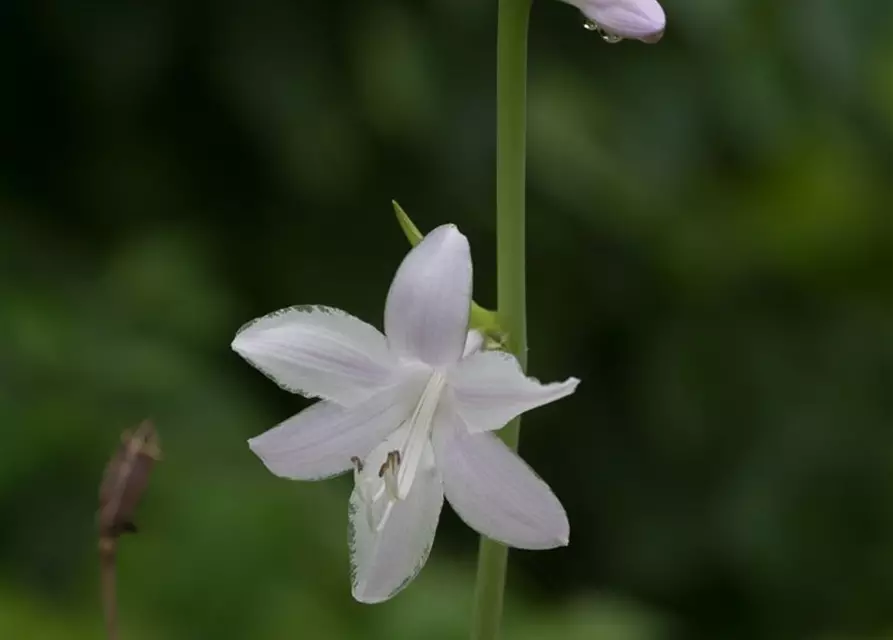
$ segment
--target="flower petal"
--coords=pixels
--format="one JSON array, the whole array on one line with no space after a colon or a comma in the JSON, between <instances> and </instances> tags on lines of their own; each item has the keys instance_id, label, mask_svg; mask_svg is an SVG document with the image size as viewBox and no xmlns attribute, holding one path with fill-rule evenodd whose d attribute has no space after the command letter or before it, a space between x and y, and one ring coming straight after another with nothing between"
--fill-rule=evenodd
<instances>
[{"instance_id":1,"label":"flower petal","mask_svg":"<svg viewBox=\"0 0 893 640\"><path fill-rule=\"evenodd\" d=\"M489 433L471 434L449 404L442 404L433 433L435 457L442 476L447 499L459 516L471 527L486 536L517 548L530 549L544 549L567 545L569 538L569 524L563 507L546 483L497 437Z\"/></svg>"},{"instance_id":2,"label":"flower petal","mask_svg":"<svg viewBox=\"0 0 893 640\"><path fill-rule=\"evenodd\" d=\"M610 34L624 38L638 39L650 43L658 41L664 32L666 24L665 13L657 0L564 0L579 7L585 16Z\"/></svg>"},{"instance_id":3,"label":"flower petal","mask_svg":"<svg viewBox=\"0 0 893 640\"><path fill-rule=\"evenodd\" d=\"M374 531L366 512L367 506L356 487L351 497L349 509L349 543L351 555L352 593L356 600L366 603L376 603L389 599L405 587L418 573L425 564L432 546L443 502L442 482L435 464L430 441L426 446L422 464L407 497L393 503L384 525L380 531ZM398 448L400 442L385 442L371 453L365 463L375 469L383 463L389 451ZM405 438L405 433L398 436Z\"/></svg>"},{"instance_id":4,"label":"flower petal","mask_svg":"<svg viewBox=\"0 0 893 640\"><path fill-rule=\"evenodd\" d=\"M472 433L500 429L513 418L526 411L552 402L573 393L580 380L571 377L563 382L544 384L523 374L516 359L508 353L497 351L486 351L473 354L462 361L450 371L448 383L452 390L457 410Z\"/></svg>"},{"instance_id":5,"label":"flower petal","mask_svg":"<svg viewBox=\"0 0 893 640\"><path fill-rule=\"evenodd\" d=\"M373 391L389 384L398 368L397 361L390 353L383 335L372 326L340 310L315 305L284 309L255 320L242 328L233 341L232 348L250 363L287 390L310 397L316 397L347 405L369 396Z\"/></svg>"},{"instance_id":6,"label":"flower petal","mask_svg":"<svg viewBox=\"0 0 893 640\"><path fill-rule=\"evenodd\" d=\"M413 378L378 392L368 399L350 408L324 401L315 404L275 427L249 441L250 448L275 475L289 479L312 480L320 479L344 472L352 466L352 456L364 457L407 419L417 403L424 381Z\"/></svg>"},{"instance_id":7,"label":"flower petal","mask_svg":"<svg viewBox=\"0 0 893 640\"><path fill-rule=\"evenodd\" d=\"M390 288L385 309L385 330L390 347L400 355L420 360L433 366L445 365L458 361L462 354L467 332L472 288L472 266L468 241L454 225L444 225L433 230L407 255L398 269Z\"/></svg>"}]
</instances>

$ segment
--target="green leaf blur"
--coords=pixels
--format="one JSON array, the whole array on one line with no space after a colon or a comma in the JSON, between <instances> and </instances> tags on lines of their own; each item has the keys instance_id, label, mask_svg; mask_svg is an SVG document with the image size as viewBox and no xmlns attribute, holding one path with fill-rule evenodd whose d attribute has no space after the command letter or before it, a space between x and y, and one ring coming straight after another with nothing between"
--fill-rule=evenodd
<instances>
[{"instance_id":1,"label":"green leaf blur","mask_svg":"<svg viewBox=\"0 0 893 640\"><path fill-rule=\"evenodd\" d=\"M248 319L293 304L335 305L380 326L385 294L407 246L390 217L392 197L404 205L422 230L454 221L472 241L477 301L495 307L494 130L495 0L386 0L36 3L14 0L0 6L0 430L0 639L82 640L102 638L94 519L100 476L122 430L150 416L158 426L164 451L136 520L141 533L122 540L118 559L123 640L465 639L471 599L476 537L447 509L429 564L409 590L380 607L361 606L350 599L346 542L347 478L320 483L291 483L271 476L244 443L308 404L280 390L228 349L234 333ZM893 4L879 0L774 2L665 0L669 26L662 43L605 45L563 2L534 2L530 50L528 255L530 374L547 381L575 375L584 381L573 398L526 415L521 452L562 498L570 516L571 546L552 552L511 554L505 640L877 640L893 638L893 59Z\"/></svg>"}]
</instances>

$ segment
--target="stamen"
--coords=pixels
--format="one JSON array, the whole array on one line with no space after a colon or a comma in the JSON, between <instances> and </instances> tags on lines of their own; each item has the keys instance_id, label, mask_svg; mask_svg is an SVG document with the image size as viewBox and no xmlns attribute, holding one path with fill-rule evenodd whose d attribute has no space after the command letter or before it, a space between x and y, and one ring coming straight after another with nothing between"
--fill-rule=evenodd
<instances>
[{"instance_id":1,"label":"stamen","mask_svg":"<svg viewBox=\"0 0 893 640\"><path fill-rule=\"evenodd\" d=\"M369 457L365 462L356 456L351 457L358 496L365 506L366 518L370 528L377 533L383 530L397 502L407 497L416 474L428 449L433 419L445 382L443 375L434 372L429 380L412 415L390 442L400 447L387 452L384 460L378 468L369 468ZM376 459L380 460L381 453L376 453Z\"/></svg>"},{"instance_id":2,"label":"stamen","mask_svg":"<svg viewBox=\"0 0 893 640\"><path fill-rule=\"evenodd\" d=\"M385 461L381 466L377 474L369 472L365 463L357 456L352 456L351 461L354 467L354 476L355 484L359 497L365 508L366 519L370 529L376 532L380 532L386 524L397 500L396 493L396 476L402 456L397 449L387 453Z\"/></svg>"},{"instance_id":3,"label":"stamen","mask_svg":"<svg viewBox=\"0 0 893 640\"><path fill-rule=\"evenodd\" d=\"M401 454L399 450L393 450L388 453L385 461L380 467L378 475L381 479L385 474L388 469L396 471L400 464L401 460Z\"/></svg>"},{"instance_id":4,"label":"stamen","mask_svg":"<svg viewBox=\"0 0 893 640\"><path fill-rule=\"evenodd\" d=\"M434 373L429 380L410 419L410 429L402 449L404 463L400 465L399 471L397 475L397 486L396 497L401 500L406 498L410 490L424 452L429 440L434 414L439 403L441 394L446 382L442 374Z\"/></svg>"},{"instance_id":5,"label":"stamen","mask_svg":"<svg viewBox=\"0 0 893 640\"><path fill-rule=\"evenodd\" d=\"M397 492L397 474L400 466L401 458L401 454L399 450L393 450L388 453L385 461L382 465L379 471L379 477L384 479L384 485L391 499L395 500L399 499Z\"/></svg>"},{"instance_id":6,"label":"stamen","mask_svg":"<svg viewBox=\"0 0 893 640\"><path fill-rule=\"evenodd\" d=\"M385 507L384 513L382 514L380 519L377 525L373 527L376 532L381 532L386 524L388 520L396 500L389 499Z\"/></svg>"}]
</instances>

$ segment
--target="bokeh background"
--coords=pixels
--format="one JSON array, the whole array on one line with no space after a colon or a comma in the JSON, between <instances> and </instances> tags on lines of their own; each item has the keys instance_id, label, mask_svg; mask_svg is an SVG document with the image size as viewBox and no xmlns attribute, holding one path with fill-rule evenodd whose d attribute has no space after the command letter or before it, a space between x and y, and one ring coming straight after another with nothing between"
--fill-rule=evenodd
<instances>
[{"instance_id":1,"label":"bokeh background","mask_svg":"<svg viewBox=\"0 0 893 640\"><path fill-rule=\"evenodd\" d=\"M160 428L165 454L139 515L140 534L121 543L120 592L124 639L449 639L466 637L477 538L447 509L429 565L409 589L387 604L368 608L350 599L346 545L348 477L319 484L283 482L267 473L244 442L307 404L279 390L229 350L232 335L246 320L295 303L333 304L379 325L389 280L407 248L389 206L395 197L423 229L455 221L472 239L478 302L494 303L494 120L495 0L248 0L126 3L6 0L0 11L0 639L81 640L101 638L94 514L100 474L123 429L151 416ZM529 105L529 279L531 372L544 379L581 377L577 395L526 417L521 450L565 502L572 525L572 545L553 552L513 552L504 636L508 639L625 640L856 640L893 638L893 7L886 0L665 0L670 29L660 45L604 44L569 5L537 0L532 18Z\"/></svg>"}]
</instances>

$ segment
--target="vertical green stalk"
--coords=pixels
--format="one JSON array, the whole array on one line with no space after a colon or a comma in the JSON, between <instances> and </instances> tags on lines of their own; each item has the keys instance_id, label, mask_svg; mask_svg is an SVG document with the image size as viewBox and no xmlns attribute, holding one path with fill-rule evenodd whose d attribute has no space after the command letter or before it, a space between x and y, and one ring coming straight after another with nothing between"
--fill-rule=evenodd
<instances>
[{"instance_id":1,"label":"vertical green stalk","mask_svg":"<svg viewBox=\"0 0 893 640\"><path fill-rule=\"evenodd\" d=\"M496 177L498 310L500 326L508 335L508 348L526 370L525 212L526 112L527 39L531 0L499 0L498 9L497 62L497 173ZM508 548L483 536L480 543L471 640L495 640L498 636L502 613ZM501 438L513 449L517 449L521 419L517 418L500 431Z\"/></svg>"}]
</instances>

